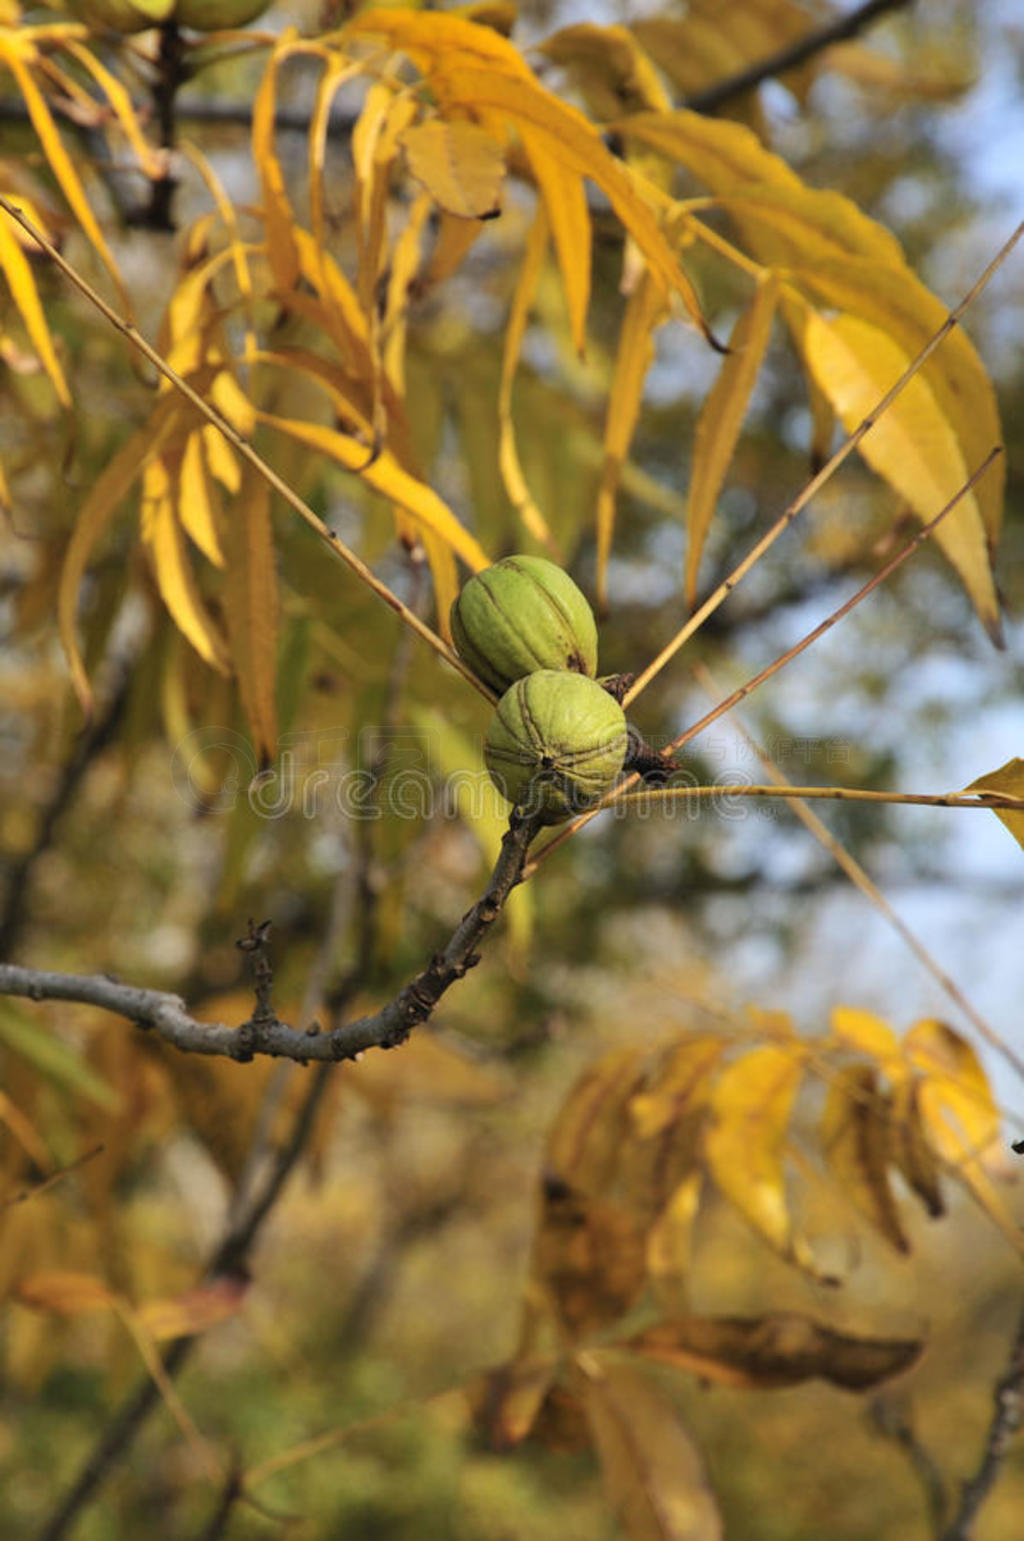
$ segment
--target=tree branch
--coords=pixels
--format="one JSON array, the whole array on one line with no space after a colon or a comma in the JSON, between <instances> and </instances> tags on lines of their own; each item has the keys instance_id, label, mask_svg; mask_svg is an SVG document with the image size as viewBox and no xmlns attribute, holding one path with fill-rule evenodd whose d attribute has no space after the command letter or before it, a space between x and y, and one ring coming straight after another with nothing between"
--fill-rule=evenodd
<instances>
[{"instance_id":1,"label":"tree branch","mask_svg":"<svg viewBox=\"0 0 1024 1541\"><path fill-rule=\"evenodd\" d=\"M977 1470L963 1485L957 1512L943 1535L942 1541L971 1541L975 1520L991 1492L1000 1473L1012 1439L1021 1426L1024 1415L1024 1309L1020 1314L1006 1369L994 1388L994 1409Z\"/></svg>"},{"instance_id":2,"label":"tree branch","mask_svg":"<svg viewBox=\"0 0 1024 1541\"><path fill-rule=\"evenodd\" d=\"M800 65L837 43L853 37L885 13L905 8L914 0L867 0L853 10L719 82L685 98L682 105L689 110L708 115L766 81Z\"/></svg>"},{"instance_id":3,"label":"tree branch","mask_svg":"<svg viewBox=\"0 0 1024 1541\"><path fill-rule=\"evenodd\" d=\"M512 818L486 891L461 920L444 949L389 1002L377 1012L331 1028L328 1032L301 1031L272 1016L255 1015L237 1028L218 1023L201 1022L190 1016L183 1000L175 994L128 985L106 975L79 976L0 963L0 993L36 1000L61 1000L93 1005L129 1019L184 1052L224 1056L244 1063L261 1054L295 1061L329 1063L351 1059L370 1047L391 1048L403 1042L415 1026L427 1020L448 988L480 960L477 948L498 917L510 893L521 880L529 844L538 827L537 818Z\"/></svg>"}]
</instances>

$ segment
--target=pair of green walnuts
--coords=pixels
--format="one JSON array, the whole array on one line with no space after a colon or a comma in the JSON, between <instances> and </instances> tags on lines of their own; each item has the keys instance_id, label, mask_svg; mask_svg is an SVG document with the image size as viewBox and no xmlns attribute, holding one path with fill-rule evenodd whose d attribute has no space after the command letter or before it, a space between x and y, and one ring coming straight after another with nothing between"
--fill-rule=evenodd
<instances>
[{"instance_id":1,"label":"pair of green walnuts","mask_svg":"<svg viewBox=\"0 0 1024 1541\"><path fill-rule=\"evenodd\" d=\"M490 776L503 796L527 815L540 815L544 823L557 823L589 807L614 784L622 770L629 740L623 707L596 681L597 631L588 602L571 578L554 563L538 557L513 555L471 577L452 606L450 627L459 657L500 698L486 736L484 756Z\"/></svg>"}]
</instances>

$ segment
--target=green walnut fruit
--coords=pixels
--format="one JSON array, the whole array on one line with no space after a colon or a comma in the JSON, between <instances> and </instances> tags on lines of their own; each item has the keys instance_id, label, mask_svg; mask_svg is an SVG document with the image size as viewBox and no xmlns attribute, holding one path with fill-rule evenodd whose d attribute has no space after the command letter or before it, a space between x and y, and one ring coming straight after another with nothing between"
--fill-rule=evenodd
<instances>
[{"instance_id":1,"label":"green walnut fruit","mask_svg":"<svg viewBox=\"0 0 1024 1541\"><path fill-rule=\"evenodd\" d=\"M506 799L529 813L541 813L545 823L555 823L586 809L614 784L622 769L627 747L627 723L621 706L592 678L565 670L540 670L515 681L500 699L486 736L484 758L492 779Z\"/></svg>"},{"instance_id":2,"label":"green walnut fruit","mask_svg":"<svg viewBox=\"0 0 1024 1541\"><path fill-rule=\"evenodd\" d=\"M451 608L451 630L458 654L477 676L500 695L515 681L538 670L571 670L583 676L594 676L597 664L597 634L594 618L585 596L569 576L555 564L541 557L519 555L505 558L469 579Z\"/></svg>"}]
</instances>

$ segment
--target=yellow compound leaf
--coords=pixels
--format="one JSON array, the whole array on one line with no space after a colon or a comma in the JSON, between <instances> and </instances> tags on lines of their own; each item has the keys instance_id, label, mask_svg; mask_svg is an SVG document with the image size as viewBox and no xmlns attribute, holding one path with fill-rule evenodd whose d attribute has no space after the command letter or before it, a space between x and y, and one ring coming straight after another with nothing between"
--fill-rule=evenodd
<instances>
[{"instance_id":1,"label":"yellow compound leaf","mask_svg":"<svg viewBox=\"0 0 1024 1541\"><path fill-rule=\"evenodd\" d=\"M795 1042L792 1048L767 1045L745 1053L722 1071L711 1095L712 1120L706 1136L705 1153L708 1169L720 1190L751 1225L775 1249L810 1272L817 1272L806 1245L795 1234L787 1201L783 1163L788 1123L804 1069L802 1050Z\"/></svg>"},{"instance_id":2,"label":"yellow compound leaf","mask_svg":"<svg viewBox=\"0 0 1024 1541\"><path fill-rule=\"evenodd\" d=\"M29 262L14 232L15 228L8 214L0 208L0 267L39 360L50 379L59 400L64 407L71 406L71 397L64 374L56 354Z\"/></svg>"},{"instance_id":3,"label":"yellow compound leaf","mask_svg":"<svg viewBox=\"0 0 1024 1541\"><path fill-rule=\"evenodd\" d=\"M821 1148L839 1191L899 1253L910 1251L888 1178L889 1150L888 1109L880 1094L875 1071L869 1066L848 1066L837 1072L829 1087L820 1127Z\"/></svg>"},{"instance_id":4,"label":"yellow compound leaf","mask_svg":"<svg viewBox=\"0 0 1024 1541\"><path fill-rule=\"evenodd\" d=\"M607 569L613 540L617 492L639 414L646 377L654 356L654 331L668 313L664 293L646 268L625 306L610 391L604 435L602 468L596 507L597 559L596 588L599 605L604 608L607 602Z\"/></svg>"},{"instance_id":5,"label":"yellow compound leaf","mask_svg":"<svg viewBox=\"0 0 1024 1541\"><path fill-rule=\"evenodd\" d=\"M225 521L225 551L226 565L223 598L232 662L237 677L242 704L260 763L269 764L276 752L277 737L276 682L279 603L270 512L270 489L262 477L246 472L240 496L234 502Z\"/></svg>"},{"instance_id":6,"label":"yellow compound leaf","mask_svg":"<svg viewBox=\"0 0 1024 1541\"><path fill-rule=\"evenodd\" d=\"M922 522L930 521L966 482L968 471L954 425L946 415L928 381L918 373L859 443L860 454L906 501ZM812 309L805 317L800 343L807 367L828 397L847 431L855 429L875 408L883 395L895 384L911 360L887 332L857 316L844 314L829 320ZM961 578L979 616L991 636L999 636L999 607L992 575L986 533L976 496L971 490L937 529L934 537Z\"/></svg>"},{"instance_id":7,"label":"yellow compound leaf","mask_svg":"<svg viewBox=\"0 0 1024 1541\"><path fill-rule=\"evenodd\" d=\"M606 147L598 130L578 111L543 88L512 43L497 34L454 15L397 9L366 12L345 28L347 36L380 35L409 54L425 75L444 107L475 113L491 112L514 125L523 136L534 165L555 162L576 177L590 177L606 195L619 219L635 240L665 290L676 292L704 335L710 337L693 286L682 271L635 177ZM570 300L570 311L579 317L579 292ZM570 269L574 282L580 282L577 262ZM578 250L578 228L573 249Z\"/></svg>"},{"instance_id":8,"label":"yellow compound leaf","mask_svg":"<svg viewBox=\"0 0 1024 1541\"><path fill-rule=\"evenodd\" d=\"M159 591L177 626L207 664L222 673L228 673L228 656L226 646L199 593L184 535L178 516L175 480L164 461L156 458L148 462L143 473L141 520L142 539L149 552Z\"/></svg>"},{"instance_id":9,"label":"yellow compound leaf","mask_svg":"<svg viewBox=\"0 0 1024 1541\"><path fill-rule=\"evenodd\" d=\"M686 598L691 608L695 605L700 559L728 468L731 462L753 387L765 356L771 332L779 288L771 274L758 284L749 307L740 315L729 341L729 351L701 410L696 429L687 510L687 542L685 584Z\"/></svg>"},{"instance_id":10,"label":"yellow compound leaf","mask_svg":"<svg viewBox=\"0 0 1024 1541\"><path fill-rule=\"evenodd\" d=\"M708 1484L700 1454L682 1422L676 1406L649 1377L622 1358L603 1352L587 1352L576 1359L584 1376L583 1403L599 1460L608 1501L631 1541L722 1541L722 1522Z\"/></svg>"},{"instance_id":11,"label":"yellow compound leaf","mask_svg":"<svg viewBox=\"0 0 1024 1541\"><path fill-rule=\"evenodd\" d=\"M464 120L447 121L435 117L405 130L401 140L411 173L431 195L438 207L455 216L477 220L491 218L500 212L502 187L505 171L505 152L501 143L479 126Z\"/></svg>"},{"instance_id":12,"label":"yellow compound leaf","mask_svg":"<svg viewBox=\"0 0 1024 1541\"><path fill-rule=\"evenodd\" d=\"M1015 757L1001 767L977 779L963 790L967 792L994 792L1024 798L1024 760ZM1024 811L1019 812L1003 809L992 809L995 814L1019 843L1024 849Z\"/></svg>"}]
</instances>

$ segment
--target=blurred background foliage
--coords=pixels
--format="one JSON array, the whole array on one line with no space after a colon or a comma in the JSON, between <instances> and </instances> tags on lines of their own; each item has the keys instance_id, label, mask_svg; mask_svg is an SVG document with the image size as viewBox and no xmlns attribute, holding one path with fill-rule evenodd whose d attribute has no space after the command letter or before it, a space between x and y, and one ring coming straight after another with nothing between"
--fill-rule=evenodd
<instances>
[{"instance_id":1,"label":"blurred background foliage","mask_svg":"<svg viewBox=\"0 0 1024 1541\"><path fill-rule=\"evenodd\" d=\"M546 864L476 968L408 1046L338 1070L321 1107L308 1157L261 1234L244 1303L205 1336L179 1387L201 1434L255 1469L328 1429L350 1434L258 1485L268 1516L236 1506L227 1534L501 1540L617 1535L591 1454L536 1445L490 1450L457 1389L514 1350L546 1135L576 1076L604 1050L735 1017L745 1000L791 1012L801 1034L823 1034L835 1003L871 1008L895 1024L950 1012L947 1000L785 809L754 805L729 819L707 812L597 821ZM121 338L40 261L33 269L72 393L65 411L16 324L5 337L0 445L9 497L0 530L3 623L0 842L9 871L0 956L180 991L202 1016L241 1022L252 1006L237 941L249 916L271 919L276 1005L290 1021L313 1015L325 988L350 984L352 1014L385 1001L430 955L482 888L496 833L443 805L441 780L481 738L488 710L282 507L272 511L280 605L275 708L280 737L255 810L245 790L262 765L234 685L200 660L162 604L133 519L121 514L93 554L78 617L96 713L85 729L53 623L60 572L77 508L152 403L147 374ZM756 1393L673 1374L664 1381L703 1453L730 1539L928 1536L927 1497L896 1432L911 1424L952 1486L973 1467L1019 1301L1019 1257L963 1194L940 1223L908 1214L912 1253L899 1259L853 1225L840 1293L775 1259L719 1198L701 1209L688 1294L696 1310L811 1312L848 1331L928 1340L924 1357L877 1406L821 1383ZM12 1196L103 1143L104 1155L3 1216L2 1285L47 1268L94 1274L136 1304L192 1287L253 1164L284 1136L308 1071L183 1058L95 1011L2 1003L4 1193ZM951 306L1005 238L1021 200L1020 18L1012 4L939 1L894 14L796 75L729 102L724 113L749 125L812 186L843 191L899 237L916 272ZM945 562L928 547L825 641L750 701L746 721L794 780L942 791L961 786L1020 749L1022 310L1018 255L972 308L966 326L996 385L1008 448L1007 520L996 564L1008 649L996 654ZM503 337L532 203L515 184L455 275L410 305L404 370L409 431L422 471L492 558L530 546L498 472ZM846 806L824 816L1001 1034L1013 1040L1024 970L1012 919L1020 896L1019 851L988 815ZM643 698L634 715L653 742L670 738L706 708L693 660L732 685L789 645L875 567L893 535L895 496L855 458ZM605 412L623 306L621 230L598 201L586 356L574 349L556 266L542 270L514 393L522 470L560 554L591 595L598 584L594 519ZM720 364L693 326L662 328L619 504L601 633L601 672L642 668L683 622L684 506L697 416ZM138 1347L116 1311L54 1316L12 1298L4 1310L0 1450L9 1533L33 1533L140 1372ZM718 581L807 480L813 429L797 359L775 339L759 378L706 548L703 582ZM182 158L173 233L130 224L148 189L95 128L62 118L143 331L153 337L211 198L202 177ZM216 1501L196 1450L162 1409L75 1532L88 1541L199 1535ZM408 605L432 620L432 589L422 547L396 540L392 506L294 441L265 447L277 470ZM674 55L657 20L683 21L684 8L525 4L512 34L521 49L576 21L632 25L678 99L741 67L746 47L695 5L705 44ZM245 130L223 107L249 107L263 67L258 53L205 69L178 99L180 131L201 146L245 224L261 196ZM66 254L102 287L102 268L65 211L3 76L3 186L38 198ZM327 151L325 220L338 259L351 268L356 240L349 144L341 137ZM299 67L280 77L278 150L289 190L302 187L307 144L285 119L309 113L312 74ZM721 722L687 754L700 779L760 775L743 742ZM697 251L686 265L714 331L727 336L743 298ZM1015 1456L983 1516L981 1541L1017 1538L1024 1466ZM295 417L316 409L302 380L288 375L266 409ZM812 1235L834 1230L836 1194L821 1190L804 1217ZM257 27L317 24L316 7L279 5ZM530 55L551 90L581 101L556 62ZM1020 1094L995 1060L985 1060L1000 1103ZM382 818L352 818L355 796ZM43 1023L54 1053L30 1047Z\"/></svg>"}]
</instances>

